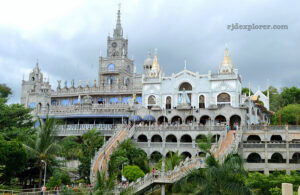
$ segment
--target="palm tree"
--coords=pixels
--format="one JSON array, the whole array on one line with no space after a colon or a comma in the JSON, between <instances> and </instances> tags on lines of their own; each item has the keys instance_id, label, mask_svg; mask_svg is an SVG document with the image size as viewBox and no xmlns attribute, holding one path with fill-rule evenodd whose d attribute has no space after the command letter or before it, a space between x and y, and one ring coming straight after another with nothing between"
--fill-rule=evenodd
<instances>
[{"instance_id":1,"label":"palm tree","mask_svg":"<svg viewBox=\"0 0 300 195\"><path fill-rule=\"evenodd\" d=\"M184 157L183 156L178 154L178 151L177 151L174 153L170 151L168 152L169 156L170 157L165 158L165 166L166 170L172 170L176 167L174 166L178 166L183 159L184 161ZM159 169L161 169L162 163L162 159L158 162L157 167Z\"/></svg>"},{"instance_id":2,"label":"palm tree","mask_svg":"<svg viewBox=\"0 0 300 195\"><path fill-rule=\"evenodd\" d=\"M113 191L116 184L115 185L115 181L116 177L113 175L107 178L105 172L101 172L101 174L98 170L97 174L97 178L94 189L94 194L96 195L100 195L113 194Z\"/></svg>"},{"instance_id":3,"label":"palm tree","mask_svg":"<svg viewBox=\"0 0 300 195\"><path fill-rule=\"evenodd\" d=\"M228 154L225 159L222 163L217 160L211 152L211 141L213 136L209 135L205 137L198 141L198 147L204 151L204 152L209 154L205 160L206 168L193 171L186 177L174 184L172 190L175 192L179 192L196 194L207 195L236 195L243 194L245 195L252 194L251 190L246 186L245 181L247 173L244 169L243 165L244 161L238 154Z\"/></svg>"},{"instance_id":4,"label":"palm tree","mask_svg":"<svg viewBox=\"0 0 300 195\"><path fill-rule=\"evenodd\" d=\"M28 139L23 145L24 147L32 158L36 159L35 166L39 168L39 187L41 186L43 170L42 161L44 161L49 165L51 161L51 159L53 159L60 149L60 145L58 144L58 140L56 135L58 122L56 119L47 117L45 121L43 122L42 123L40 119L38 119L40 125L37 127L36 136L35 135L33 139Z\"/></svg>"}]
</instances>

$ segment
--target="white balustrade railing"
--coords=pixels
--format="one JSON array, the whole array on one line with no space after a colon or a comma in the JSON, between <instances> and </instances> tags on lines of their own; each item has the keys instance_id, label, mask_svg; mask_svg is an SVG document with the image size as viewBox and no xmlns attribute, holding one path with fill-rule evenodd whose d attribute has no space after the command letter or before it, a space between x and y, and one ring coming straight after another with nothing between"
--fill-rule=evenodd
<instances>
[{"instance_id":1,"label":"white balustrade railing","mask_svg":"<svg viewBox=\"0 0 300 195\"><path fill-rule=\"evenodd\" d=\"M226 127L224 126L206 126L194 124L195 125L186 125L182 124L184 125L158 125L150 125L150 128L148 125L142 126L136 126L136 131L143 131L148 130L161 131L165 130L176 131L181 131L186 130L193 131L225 131L226 129Z\"/></svg>"}]
</instances>

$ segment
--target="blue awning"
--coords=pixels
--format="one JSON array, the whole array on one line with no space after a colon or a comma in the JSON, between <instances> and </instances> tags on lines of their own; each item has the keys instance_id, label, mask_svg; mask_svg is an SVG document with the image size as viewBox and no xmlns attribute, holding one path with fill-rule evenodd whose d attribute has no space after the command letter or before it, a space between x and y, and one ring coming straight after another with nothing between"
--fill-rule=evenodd
<instances>
[{"instance_id":1,"label":"blue awning","mask_svg":"<svg viewBox=\"0 0 300 195\"><path fill-rule=\"evenodd\" d=\"M35 108L35 104L36 106L35 102L31 102L29 105L29 108Z\"/></svg>"},{"instance_id":2,"label":"blue awning","mask_svg":"<svg viewBox=\"0 0 300 195\"><path fill-rule=\"evenodd\" d=\"M127 103L128 104L130 99L132 98L130 97L125 97L122 99L122 103L125 104Z\"/></svg>"},{"instance_id":3,"label":"blue awning","mask_svg":"<svg viewBox=\"0 0 300 195\"><path fill-rule=\"evenodd\" d=\"M73 101L73 105L77 103L78 103L78 99L74 99ZM80 103L82 103L82 100L80 98Z\"/></svg>"},{"instance_id":4,"label":"blue awning","mask_svg":"<svg viewBox=\"0 0 300 195\"><path fill-rule=\"evenodd\" d=\"M70 101L68 99L64 99L61 101L61 105L65 106L70 105Z\"/></svg>"},{"instance_id":5,"label":"blue awning","mask_svg":"<svg viewBox=\"0 0 300 195\"><path fill-rule=\"evenodd\" d=\"M100 99L99 97L97 101L100 102L106 102L106 99L101 97Z\"/></svg>"},{"instance_id":6,"label":"blue awning","mask_svg":"<svg viewBox=\"0 0 300 195\"><path fill-rule=\"evenodd\" d=\"M140 96L138 97L136 97L136 102L139 102L137 103L142 104L142 97Z\"/></svg>"},{"instance_id":7,"label":"blue awning","mask_svg":"<svg viewBox=\"0 0 300 195\"><path fill-rule=\"evenodd\" d=\"M135 115L131 117L130 120L132 122L138 122L142 121L142 119L139 115Z\"/></svg>"},{"instance_id":8,"label":"blue awning","mask_svg":"<svg viewBox=\"0 0 300 195\"><path fill-rule=\"evenodd\" d=\"M151 115L146 115L143 119L143 121L155 121L155 117Z\"/></svg>"},{"instance_id":9,"label":"blue awning","mask_svg":"<svg viewBox=\"0 0 300 195\"><path fill-rule=\"evenodd\" d=\"M118 98L117 97L114 97L110 98L109 104L110 103L120 103Z\"/></svg>"},{"instance_id":10,"label":"blue awning","mask_svg":"<svg viewBox=\"0 0 300 195\"><path fill-rule=\"evenodd\" d=\"M107 115L101 114L99 115L74 115L58 116L60 115L52 116L47 116L50 118L62 119L69 118L127 118L130 116L126 115ZM42 116L39 118L43 119L46 119L46 116Z\"/></svg>"}]
</instances>

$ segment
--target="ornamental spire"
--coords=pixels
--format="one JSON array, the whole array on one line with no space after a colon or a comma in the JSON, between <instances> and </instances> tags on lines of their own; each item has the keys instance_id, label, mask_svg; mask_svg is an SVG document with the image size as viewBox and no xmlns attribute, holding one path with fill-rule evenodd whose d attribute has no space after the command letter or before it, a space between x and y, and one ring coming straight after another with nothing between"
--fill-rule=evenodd
<instances>
[{"instance_id":1,"label":"ornamental spire","mask_svg":"<svg viewBox=\"0 0 300 195\"><path fill-rule=\"evenodd\" d=\"M159 64L157 56L157 49L155 49L155 53L152 67L152 70L156 71L158 73L160 70Z\"/></svg>"},{"instance_id":2,"label":"ornamental spire","mask_svg":"<svg viewBox=\"0 0 300 195\"><path fill-rule=\"evenodd\" d=\"M123 37L123 30L121 24L121 14L120 10L121 8L121 4L119 4L119 8L117 13L117 17L116 28L114 30L114 35L112 36L117 37Z\"/></svg>"}]
</instances>

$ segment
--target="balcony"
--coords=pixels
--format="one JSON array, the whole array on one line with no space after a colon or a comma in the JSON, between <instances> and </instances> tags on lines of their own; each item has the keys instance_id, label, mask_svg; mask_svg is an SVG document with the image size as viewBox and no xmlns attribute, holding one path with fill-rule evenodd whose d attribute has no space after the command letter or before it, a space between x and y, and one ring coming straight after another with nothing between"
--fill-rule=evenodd
<instances>
[{"instance_id":1,"label":"balcony","mask_svg":"<svg viewBox=\"0 0 300 195\"><path fill-rule=\"evenodd\" d=\"M96 132L100 132L103 135L112 135L114 131L116 128L116 126L111 124L71 124L67 125L60 125L58 128L57 135L60 136L80 136L85 133L95 128Z\"/></svg>"},{"instance_id":2,"label":"balcony","mask_svg":"<svg viewBox=\"0 0 300 195\"><path fill-rule=\"evenodd\" d=\"M223 126L206 126L195 124L197 125L165 125L167 126L162 125L158 126L154 125L148 126L136 126L136 131L150 131L148 130L155 131L225 131L227 127Z\"/></svg>"}]
</instances>

